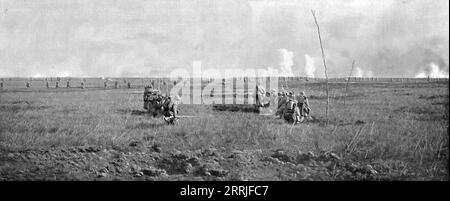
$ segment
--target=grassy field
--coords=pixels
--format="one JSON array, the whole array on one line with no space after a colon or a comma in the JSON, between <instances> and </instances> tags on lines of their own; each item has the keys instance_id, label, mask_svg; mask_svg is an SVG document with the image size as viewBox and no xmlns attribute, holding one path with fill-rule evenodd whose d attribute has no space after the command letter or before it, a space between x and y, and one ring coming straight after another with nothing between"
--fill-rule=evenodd
<instances>
[{"instance_id":1,"label":"grassy field","mask_svg":"<svg viewBox=\"0 0 450 201\"><path fill-rule=\"evenodd\" d=\"M302 124L293 126L273 117L258 115L254 113L223 111L216 111L209 105L180 105L181 115L191 115L196 117L181 119L176 126L167 126L161 118L152 118L143 111L142 94L133 89L70 88L48 89L43 88L35 89L5 89L0 92L0 148L3 154L14 153L21 153L32 150L49 150L87 146L93 146L125 153L140 151L156 145L162 149L161 153L171 153L175 151L188 152L210 148L220 149L224 153L230 153L236 150L246 151L257 150L264 154L279 150L291 153L305 153L310 152L316 154L331 152L350 163L381 164L400 175L393 175L384 179L403 180L448 180L448 161L449 81L408 83L370 82L352 82L344 106L344 95L345 83L331 83L330 123L325 127L325 108L326 98L323 83L306 83L298 81L289 81L288 86L295 91L305 91L310 98L313 120ZM11 163L5 168L6 161L3 157L1 170L3 179L14 178ZM249 179L274 179L257 176L263 172L255 169L254 176L250 173ZM129 145L139 142L138 148ZM287 177L278 177L283 180Z\"/></svg>"}]
</instances>

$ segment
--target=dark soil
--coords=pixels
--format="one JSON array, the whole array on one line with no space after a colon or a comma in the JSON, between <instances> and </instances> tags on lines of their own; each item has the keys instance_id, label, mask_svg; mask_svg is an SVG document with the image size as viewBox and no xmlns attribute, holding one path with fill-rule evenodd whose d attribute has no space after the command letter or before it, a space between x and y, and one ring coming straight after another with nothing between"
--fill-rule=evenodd
<instances>
[{"instance_id":1,"label":"dark soil","mask_svg":"<svg viewBox=\"0 0 450 201\"><path fill-rule=\"evenodd\" d=\"M47 150L32 150L17 152L7 152L3 151L0 155L0 180L245 180L391 180L407 180L415 176L397 164L383 163L374 162L370 164L363 164L344 159L333 152L327 152L316 154L311 152L305 153L290 153L284 150L274 150L266 153L260 150L230 150L210 148L182 152L175 150L168 152L162 152L160 146L156 144L143 151L124 152L111 149L103 149L99 147L76 147L58 148ZM140 147L139 142L130 143L129 147Z\"/></svg>"}]
</instances>

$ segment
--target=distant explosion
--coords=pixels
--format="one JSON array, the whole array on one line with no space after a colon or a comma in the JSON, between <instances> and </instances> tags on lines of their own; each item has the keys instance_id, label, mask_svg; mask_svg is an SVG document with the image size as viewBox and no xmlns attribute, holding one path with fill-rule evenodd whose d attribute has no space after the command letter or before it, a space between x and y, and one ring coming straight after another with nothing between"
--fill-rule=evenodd
<instances>
[{"instance_id":1,"label":"distant explosion","mask_svg":"<svg viewBox=\"0 0 450 201\"><path fill-rule=\"evenodd\" d=\"M373 77L373 72L369 70L368 71L364 71L362 68L358 67L356 67L355 72L353 75L353 77Z\"/></svg>"},{"instance_id":2,"label":"distant explosion","mask_svg":"<svg viewBox=\"0 0 450 201\"><path fill-rule=\"evenodd\" d=\"M283 76L292 76L294 75L292 70L293 62L293 52L286 49L279 49L279 51L282 57L282 60L280 64L281 73L279 73Z\"/></svg>"},{"instance_id":3,"label":"distant explosion","mask_svg":"<svg viewBox=\"0 0 450 201\"><path fill-rule=\"evenodd\" d=\"M72 74L70 72L66 71L62 72L57 74L59 75L56 76L61 77L68 77Z\"/></svg>"},{"instance_id":4,"label":"distant explosion","mask_svg":"<svg viewBox=\"0 0 450 201\"><path fill-rule=\"evenodd\" d=\"M449 78L449 72L445 72L445 71L440 69L438 65L434 63L430 63L429 67L426 69L416 74L415 78L428 78L426 77L435 78Z\"/></svg>"},{"instance_id":5,"label":"distant explosion","mask_svg":"<svg viewBox=\"0 0 450 201\"><path fill-rule=\"evenodd\" d=\"M38 73L32 76L34 78L42 78L43 77L42 74Z\"/></svg>"},{"instance_id":6,"label":"distant explosion","mask_svg":"<svg viewBox=\"0 0 450 201\"><path fill-rule=\"evenodd\" d=\"M316 70L314 61L312 57L306 54L304 55L305 59L305 72L307 77L314 78L314 73Z\"/></svg>"}]
</instances>

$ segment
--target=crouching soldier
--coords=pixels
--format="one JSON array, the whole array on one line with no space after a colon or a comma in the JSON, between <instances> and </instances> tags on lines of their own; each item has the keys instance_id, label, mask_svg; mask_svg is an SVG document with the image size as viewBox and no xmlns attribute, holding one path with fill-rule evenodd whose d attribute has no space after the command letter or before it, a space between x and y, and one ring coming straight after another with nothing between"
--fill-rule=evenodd
<instances>
[{"instance_id":1,"label":"crouching soldier","mask_svg":"<svg viewBox=\"0 0 450 201\"><path fill-rule=\"evenodd\" d=\"M284 111L285 111L283 114L283 118L287 121L291 123L297 123L299 119L299 112L297 108L298 104L298 103L293 92L290 92L286 94L286 99Z\"/></svg>"},{"instance_id":2,"label":"crouching soldier","mask_svg":"<svg viewBox=\"0 0 450 201\"><path fill-rule=\"evenodd\" d=\"M278 95L278 101L277 110L275 115L278 116L280 117L278 118L283 118L285 110L287 99L287 98L284 92L279 92Z\"/></svg>"},{"instance_id":3,"label":"crouching soldier","mask_svg":"<svg viewBox=\"0 0 450 201\"><path fill-rule=\"evenodd\" d=\"M144 89L143 102L144 100L144 109L148 110L149 108L150 94L151 96L150 92L151 88L150 86L146 86Z\"/></svg>"},{"instance_id":4,"label":"crouching soldier","mask_svg":"<svg viewBox=\"0 0 450 201\"><path fill-rule=\"evenodd\" d=\"M297 97L298 107L300 115L300 122L303 122L304 118L308 118L310 113L310 110L308 98L306 97L305 92L302 91Z\"/></svg>"},{"instance_id":5,"label":"crouching soldier","mask_svg":"<svg viewBox=\"0 0 450 201\"><path fill-rule=\"evenodd\" d=\"M164 116L164 120L169 124L174 124L177 122L178 118L177 119L178 110L177 105L171 96L165 98L161 108L163 112Z\"/></svg>"},{"instance_id":6,"label":"crouching soldier","mask_svg":"<svg viewBox=\"0 0 450 201\"><path fill-rule=\"evenodd\" d=\"M144 97L144 109L145 109L154 117L155 117L161 114L161 109L160 111L163 101L163 97L158 90L154 90L151 86L147 86L146 88L145 86Z\"/></svg>"}]
</instances>

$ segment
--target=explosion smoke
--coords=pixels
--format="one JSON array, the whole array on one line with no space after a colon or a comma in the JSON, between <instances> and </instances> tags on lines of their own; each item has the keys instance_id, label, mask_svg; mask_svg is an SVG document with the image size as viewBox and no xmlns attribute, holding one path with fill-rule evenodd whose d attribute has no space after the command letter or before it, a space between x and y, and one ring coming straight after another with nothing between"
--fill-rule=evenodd
<instances>
[{"instance_id":1,"label":"explosion smoke","mask_svg":"<svg viewBox=\"0 0 450 201\"><path fill-rule=\"evenodd\" d=\"M312 57L306 54L304 55L305 59L305 72L307 77L314 78L314 73L316 70L314 61Z\"/></svg>"},{"instance_id":2,"label":"explosion smoke","mask_svg":"<svg viewBox=\"0 0 450 201\"><path fill-rule=\"evenodd\" d=\"M368 71L364 71L362 68L358 67L356 67L354 75L354 77L373 77L373 72L369 70Z\"/></svg>"},{"instance_id":3,"label":"explosion smoke","mask_svg":"<svg viewBox=\"0 0 450 201\"><path fill-rule=\"evenodd\" d=\"M430 63L428 68L416 74L415 78L428 78L426 77L435 78L449 78L449 73L444 71L445 70L441 70L438 65L434 63Z\"/></svg>"},{"instance_id":4,"label":"explosion smoke","mask_svg":"<svg viewBox=\"0 0 450 201\"><path fill-rule=\"evenodd\" d=\"M279 49L280 54L281 52L282 60L280 64L281 73L279 74L282 76L292 76L294 75L292 70L293 62L293 52L286 49Z\"/></svg>"}]
</instances>

